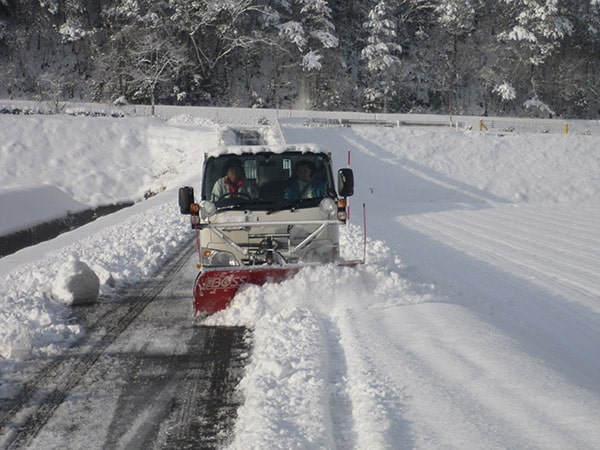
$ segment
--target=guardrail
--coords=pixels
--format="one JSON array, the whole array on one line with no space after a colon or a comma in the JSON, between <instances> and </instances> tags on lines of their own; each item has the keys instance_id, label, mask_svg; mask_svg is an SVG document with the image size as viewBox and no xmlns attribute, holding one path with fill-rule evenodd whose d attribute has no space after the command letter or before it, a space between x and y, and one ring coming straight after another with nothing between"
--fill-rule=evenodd
<instances>
[{"instance_id":1,"label":"guardrail","mask_svg":"<svg viewBox=\"0 0 600 450\"><path fill-rule=\"evenodd\" d=\"M290 126L382 126L387 127L416 126L427 127L431 126L446 127L476 132L501 134L518 133L529 133L574 134L595 135L600 134L600 120L566 120L559 118L546 119L423 114L392 114L357 112L321 111L245 108L158 105L154 108L156 116L166 119L180 115L207 118L221 124L228 123L251 126L279 123ZM20 114L49 114L56 113L93 116L102 115L116 117L143 117L151 115L151 107L147 105L128 105L118 106L106 104L64 103L57 105L47 102L0 100L0 112Z\"/></svg>"},{"instance_id":2,"label":"guardrail","mask_svg":"<svg viewBox=\"0 0 600 450\"><path fill-rule=\"evenodd\" d=\"M284 117L279 119L280 124L291 126L341 127L362 126L376 126L391 127L414 126L427 127L425 126L443 127L503 135L514 133L563 134L595 135L600 134L600 120L572 120L566 121L559 119L511 118L463 116L421 115L402 114L396 115L381 115L369 117L349 117L337 116L331 112L329 117Z\"/></svg>"}]
</instances>

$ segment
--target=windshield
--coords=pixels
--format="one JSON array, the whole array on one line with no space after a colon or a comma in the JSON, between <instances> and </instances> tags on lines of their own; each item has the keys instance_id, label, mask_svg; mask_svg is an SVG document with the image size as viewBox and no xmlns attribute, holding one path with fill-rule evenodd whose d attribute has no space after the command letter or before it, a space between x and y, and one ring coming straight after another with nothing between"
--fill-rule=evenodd
<instances>
[{"instance_id":1,"label":"windshield","mask_svg":"<svg viewBox=\"0 0 600 450\"><path fill-rule=\"evenodd\" d=\"M206 163L202 189L202 199L214 201L218 208L237 208L274 210L295 207L315 207L323 197L335 197L329 157L324 153L284 152L286 153L263 153L234 155L230 154L209 158Z\"/></svg>"}]
</instances>

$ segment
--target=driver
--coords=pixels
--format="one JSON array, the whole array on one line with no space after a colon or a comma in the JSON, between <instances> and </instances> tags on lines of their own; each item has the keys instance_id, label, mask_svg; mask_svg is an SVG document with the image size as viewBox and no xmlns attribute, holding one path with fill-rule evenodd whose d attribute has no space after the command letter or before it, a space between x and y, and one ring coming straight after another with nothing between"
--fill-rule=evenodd
<instances>
[{"instance_id":1,"label":"driver","mask_svg":"<svg viewBox=\"0 0 600 450\"><path fill-rule=\"evenodd\" d=\"M212 189L211 198L214 203L225 198L243 198L250 199L258 197L258 192L255 186L245 179L242 163L239 159L233 158L225 162L225 166L226 175L216 181Z\"/></svg>"}]
</instances>

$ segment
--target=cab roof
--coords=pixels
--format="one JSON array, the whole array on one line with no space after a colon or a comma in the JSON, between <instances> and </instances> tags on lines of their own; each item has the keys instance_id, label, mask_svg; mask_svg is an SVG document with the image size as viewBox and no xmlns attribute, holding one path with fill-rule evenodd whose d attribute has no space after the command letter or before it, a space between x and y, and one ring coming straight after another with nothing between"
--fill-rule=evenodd
<instances>
[{"instance_id":1,"label":"cab roof","mask_svg":"<svg viewBox=\"0 0 600 450\"><path fill-rule=\"evenodd\" d=\"M211 157L217 157L223 155L235 155L265 153L280 153L291 152L314 153L325 153L325 151L320 145L307 143L308 144L296 144L274 145L257 145L235 146L221 146L205 153L206 158Z\"/></svg>"}]
</instances>

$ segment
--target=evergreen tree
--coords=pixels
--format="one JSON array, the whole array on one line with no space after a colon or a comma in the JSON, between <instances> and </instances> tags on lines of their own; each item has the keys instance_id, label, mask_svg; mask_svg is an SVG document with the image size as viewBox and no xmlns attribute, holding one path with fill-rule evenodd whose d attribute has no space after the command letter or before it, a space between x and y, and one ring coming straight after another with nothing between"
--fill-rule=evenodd
<instances>
[{"instance_id":1,"label":"evergreen tree","mask_svg":"<svg viewBox=\"0 0 600 450\"><path fill-rule=\"evenodd\" d=\"M498 33L498 40L506 45L500 55L502 66L512 68L515 89L518 103L524 107L523 113L538 115L544 115L553 114L553 110L549 105L548 100L552 98L544 85L544 75L547 65L573 31L573 23L569 19L564 8L565 4L556 0L535 1L531 0L504 0L507 13L511 20L504 29Z\"/></svg>"},{"instance_id":2,"label":"evergreen tree","mask_svg":"<svg viewBox=\"0 0 600 450\"><path fill-rule=\"evenodd\" d=\"M544 60L560 47L562 40L573 32L573 23L565 16L558 0L547 0L542 2L531 0L504 0L508 5L515 6L514 10L515 14L514 19L516 23L508 30L503 31L499 34L500 38L507 42L512 42L521 47L522 53L532 65L537 66L542 64Z\"/></svg>"},{"instance_id":3,"label":"evergreen tree","mask_svg":"<svg viewBox=\"0 0 600 450\"><path fill-rule=\"evenodd\" d=\"M336 108L350 110L361 110L363 105L362 84L361 77L363 73L362 67L363 63L360 52L365 47L367 35L363 25L367 20L370 6L367 2L360 0L330 0L330 5L332 9L332 16L335 20L336 34L339 40L339 44L333 56L335 64L331 64L328 79L330 84L328 94L340 99L338 103L330 102L331 108Z\"/></svg>"},{"instance_id":4,"label":"evergreen tree","mask_svg":"<svg viewBox=\"0 0 600 450\"><path fill-rule=\"evenodd\" d=\"M397 42L396 23L390 18L394 17L394 11L390 4L391 0L379 0L368 14L368 21L363 25L368 32L367 45L361 50L361 56L364 61L367 74L364 78L367 84L364 90L364 109L368 111L379 111L388 112L390 99L396 95L397 73L401 64L399 56L403 49Z\"/></svg>"},{"instance_id":5,"label":"evergreen tree","mask_svg":"<svg viewBox=\"0 0 600 450\"><path fill-rule=\"evenodd\" d=\"M543 74L538 72L538 91L540 95L547 99L552 109L561 115L568 117L595 117L600 111L600 62L598 58L600 54L600 2L593 0L571 0L562 2L564 14L573 22L573 32L563 40L560 47L548 59L544 65Z\"/></svg>"},{"instance_id":6,"label":"evergreen tree","mask_svg":"<svg viewBox=\"0 0 600 450\"><path fill-rule=\"evenodd\" d=\"M335 50L339 43L338 39L335 34L335 27L331 19L331 9L326 0L278 0L271 3L274 20L273 24L278 31L278 44L283 52L274 61L276 66L289 67L286 72L299 80L295 95L298 107L321 107L323 103L323 91L328 88L328 83L324 82L322 75L328 72L334 62Z\"/></svg>"},{"instance_id":7,"label":"evergreen tree","mask_svg":"<svg viewBox=\"0 0 600 450\"><path fill-rule=\"evenodd\" d=\"M477 72L477 56L478 50L470 38L475 29L476 12L472 0L448 0L438 2L433 11L437 27L439 27L438 38L436 42L438 58L433 72L436 76L432 88L436 89L449 112L462 112L466 106L470 102L469 93L472 88L474 77Z\"/></svg>"}]
</instances>

